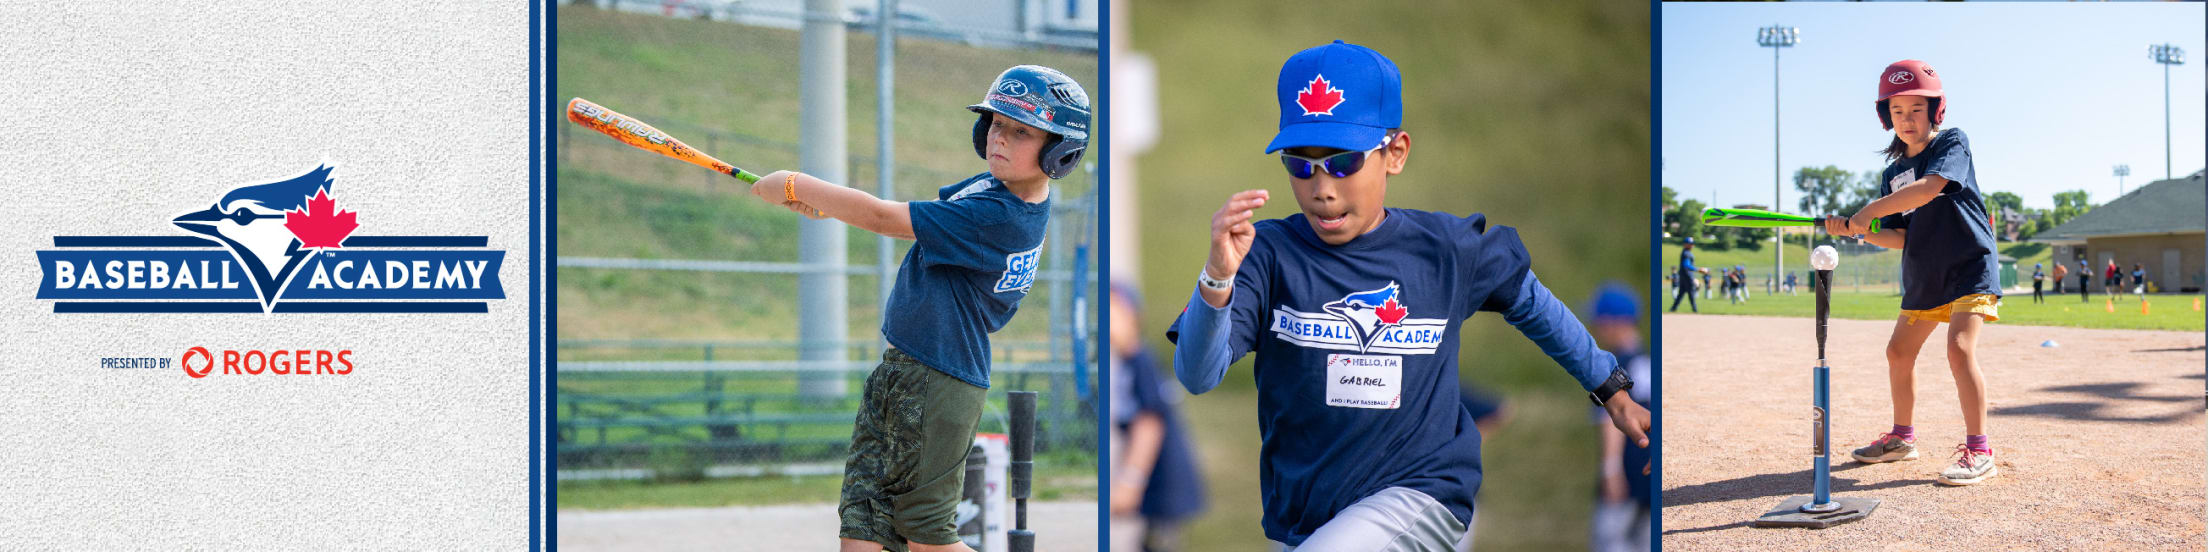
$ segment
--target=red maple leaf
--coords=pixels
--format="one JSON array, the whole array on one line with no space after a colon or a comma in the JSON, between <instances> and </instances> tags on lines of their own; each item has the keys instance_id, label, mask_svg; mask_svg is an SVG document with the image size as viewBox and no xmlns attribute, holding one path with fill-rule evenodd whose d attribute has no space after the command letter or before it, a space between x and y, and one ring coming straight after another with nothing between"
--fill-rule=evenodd
<instances>
[{"instance_id":1,"label":"red maple leaf","mask_svg":"<svg viewBox=\"0 0 2208 552\"><path fill-rule=\"evenodd\" d=\"M1397 325L1407 314L1407 308L1402 307L1395 299L1390 298L1381 306L1374 310L1382 324Z\"/></svg>"},{"instance_id":2,"label":"red maple leaf","mask_svg":"<svg viewBox=\"0 0 2208 552\"><path fill-rule=\"evenodd\" d=\"M357 212L339 211L334 207L335 201L327 197L326 190L319 190L316 196L308 201L305 209L285 212L286 226L302 243L301 248L340 248L341 244L358 226L356 220Z\"/></svg>"},{"instance_id":3,"label":"red maple leaf","mask_svg":"<svg viewBox=\"0 0 2208 552\"><path fill-rule=\"evenodd\" d=\"M1297 102L1304 110L1303 115L1334 115L1330 112L1344 100L1342 90L1330 89L1330 83L1321 75L1315 77L1310 84L1308 90L1299 91L1297 95Z\"/></svg>"}]
</instances>

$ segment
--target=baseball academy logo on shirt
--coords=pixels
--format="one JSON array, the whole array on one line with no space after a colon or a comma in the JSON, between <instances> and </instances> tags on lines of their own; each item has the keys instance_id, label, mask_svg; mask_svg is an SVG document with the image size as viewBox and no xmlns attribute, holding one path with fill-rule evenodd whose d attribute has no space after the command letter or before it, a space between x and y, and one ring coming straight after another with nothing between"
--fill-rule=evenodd
<instances>
[{"instance_id":1,"label":"baseball academy logo on shirt","mask_svg":"<svg viewBox=\"0 0 2208 552\"><path fill-rule=\"evenodd\" d=\"M1434 354L1443 339L1446 328L1446 320L1409 318L1409 308L1399 301L1400 286L1394 281L1382 288L1350 294L1321 306L1321 313L1307 313L1283 306L1275 307L1272 329L1280 339L1307 348L1402 354Z\"/></svg>"},{"instance_id":2,"label":"baseball academy logo on shirt","mask_svg":"<svg viewBox=\"0 0 2208 552\"><path fill-rule=\"evenodd\" d=\"M145 236L55 236L53 250L36 251L42 278L35 298L54 300L55 313L246 313L311 312L326 313L410 312L487 313L487 300L505 298L498 275L505 251L487 249L488 236L352 236L360 226L357 212L340 210L330 194L332 166L322 165L294 178L231 188L207 207L173 216L169 221L189 235Z\"/></svg>"},{"instance_id":3,"label":"baseball academy logo on shirt","mask_svg":"<svg viewBox=\"0 0 2208 552\"><path fill-rule=\"evenodd\" d=\"M1332 110L1344 102L1344 94L1342 90L1331 88L1331 83L1321 75L1315 75L1314 79L1308 84L1308 89L1297 92L1297 103L1304 111L1303 116L1324 115L1333 116Z\"/></svg>"}]
</instances>

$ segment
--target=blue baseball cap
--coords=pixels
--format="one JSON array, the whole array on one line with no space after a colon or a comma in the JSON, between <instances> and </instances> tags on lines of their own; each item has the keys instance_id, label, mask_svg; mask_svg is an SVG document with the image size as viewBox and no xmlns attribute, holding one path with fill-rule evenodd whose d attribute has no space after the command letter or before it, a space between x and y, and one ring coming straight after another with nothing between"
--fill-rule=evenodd
<instances>
[{"instance_id":1,"label":"blue baseball cap","mask_svg":"<svg viewBox=\"0 0 2208 552\"><path fill-rule=\"evenodd\" d=\"M1632 288L1612 280L1599 288L1593 300L1592 310L1594 320L1621 319L1629 323L1638 320L1638 301Z\"/></svg>"},{"instance_id":2,"label":"blue baseball cap","mask_svg":"<svg viewBox=\"0 0 2208 552\"><path fill-rule=\"evenodd\" d=\"M1266 154L1296 147L1316 146L1351 151L1370 150L1380 145L1388 129L1401 127L1402 117L1400 72L1392 61L1372 49L1336 40L1331 43L1303 50L1289 58L1281 70L1275 88L1280 111L1279 130L1267 147Z\"/></svg>"}]
</instances>

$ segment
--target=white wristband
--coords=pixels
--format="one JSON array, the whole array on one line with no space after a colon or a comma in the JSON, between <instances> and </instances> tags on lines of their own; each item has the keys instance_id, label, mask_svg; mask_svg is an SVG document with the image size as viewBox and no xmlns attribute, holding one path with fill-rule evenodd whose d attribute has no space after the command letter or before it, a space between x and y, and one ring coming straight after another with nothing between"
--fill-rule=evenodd
<instances>
[{"instance_id":1,"label":"white wristband","mask_svg":"<svg viewBox=\"0 0 2208 552\"><path fill-rule=\"evenodd\" d=\"M1203 287L1215 290L1230 290L1232 286L1231 278L1226 281L1218 280L1211 277L1206 269L1199 269L1199 285Z\"/></svg>"}]
</instances>

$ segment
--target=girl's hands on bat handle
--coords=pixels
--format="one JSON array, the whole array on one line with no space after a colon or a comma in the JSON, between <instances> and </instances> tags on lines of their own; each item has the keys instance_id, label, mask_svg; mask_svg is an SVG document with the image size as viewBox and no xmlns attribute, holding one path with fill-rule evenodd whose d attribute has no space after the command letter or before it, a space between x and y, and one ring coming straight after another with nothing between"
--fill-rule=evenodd
<instances>
[{"instance_id":1,"label":"girl's hands on bat handle","mask_svg":"<svg viewBox=\"0 0 2208 552\"><path fill-rule=\"evenodd\" d=\"M1828 235L1839 237L1851 236L1860 238L1869 228L1872 218L1861 221L1856 220L1862 218L1860 213L1854 217L1845 217L1837 215L1828 215L1824 220L1823 226Z\"/></svg>"}]
</instances>

